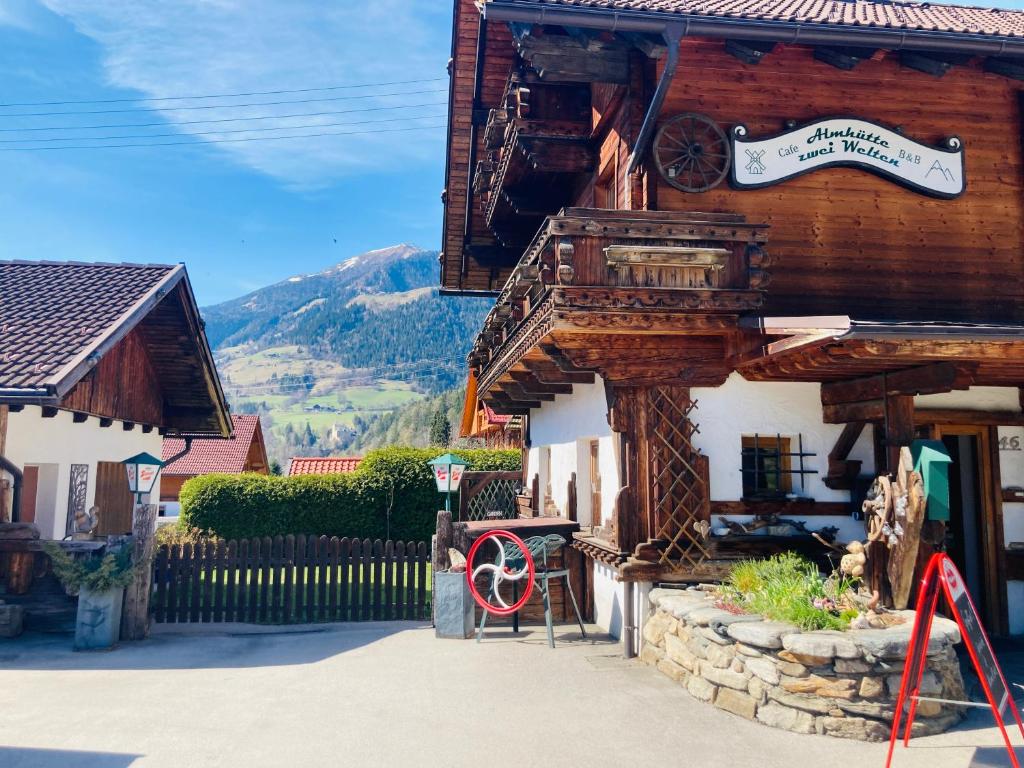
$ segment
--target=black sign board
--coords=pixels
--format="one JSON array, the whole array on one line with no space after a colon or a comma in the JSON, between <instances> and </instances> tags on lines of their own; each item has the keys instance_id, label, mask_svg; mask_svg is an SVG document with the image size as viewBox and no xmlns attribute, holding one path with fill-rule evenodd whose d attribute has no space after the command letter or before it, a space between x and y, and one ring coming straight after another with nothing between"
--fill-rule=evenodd
<instances>
[{"instance_id":1,"label":"black sign board","mask_svg":"<svg viewBox=\"0 0 1024 768\"><path fill-rule=\"evenodd\" d=\"M895 712L886 767L890 766L905 704L909 703L909 709L904 727L904 747L908 743L914 719L922 675L925 670L930 632L941 589L961 632L962 640L977 673L1014 767L1021 768L1004 724L1004 716L1009 709L1023 738L1024 727L1018 710L1009 694L1007 683L993 652L963 578L954 564L945 553L937 553L930 560L919 588L915 620Z\"/></svg>"}]
</instances>

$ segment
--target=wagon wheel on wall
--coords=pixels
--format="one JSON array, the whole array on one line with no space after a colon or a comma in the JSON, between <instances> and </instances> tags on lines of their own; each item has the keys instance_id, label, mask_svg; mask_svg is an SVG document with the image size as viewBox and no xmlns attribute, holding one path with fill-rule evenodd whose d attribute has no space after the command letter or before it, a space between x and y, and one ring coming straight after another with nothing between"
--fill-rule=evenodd
<instances>
[{"instance_id":1,"label":"wagon wheel on wall","mask_svg":"<svg viewBox=\"0 0 1024 768\"><path fill-rule=\"evenodd\" d=\"M672 118L659 129L654 142L653 153L655 162L662 177L672 186L685 192L696 193L708 191L721 183L728 173L731 157L731 147L726 135L716 123L706 116L695 113L684 113Z\"/></svg>"}]
</instances>

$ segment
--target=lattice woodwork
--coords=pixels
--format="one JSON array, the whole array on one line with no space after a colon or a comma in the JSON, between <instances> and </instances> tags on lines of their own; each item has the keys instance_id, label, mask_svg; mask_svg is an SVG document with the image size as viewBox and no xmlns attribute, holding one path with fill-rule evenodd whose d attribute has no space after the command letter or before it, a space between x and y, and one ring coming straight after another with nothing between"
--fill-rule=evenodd
<instances>
[{"instance_id":1,"label":"lattice woodwork","mask_svg":"<svg viewBox=\"0 0 1024 768\"><path fill-rule=\"evenodd\" d=\"M522 482L505 479L493 479L488 482L467 501L466 506L465 520L472 521L491 519L507 519L517 517L516 497L522 491Z\"/></svg>"},{"instance_id":2,"label":"lattice woodwork","mask_svg":"<svg viewBox=\"0 0 1024 768\"><path fill-rule=\"evenodd\" d=\"M689 418L696 404L690 397L688 389L680 387L656 387L651 389L647 416L650 463L650 499L655 527L654 538L664 543L660 563L678 569L695 568L710 556L698 524L710 519L710 508L706 458L692 445L692 438L698 427Z\"/></svg>"}]
</instances>

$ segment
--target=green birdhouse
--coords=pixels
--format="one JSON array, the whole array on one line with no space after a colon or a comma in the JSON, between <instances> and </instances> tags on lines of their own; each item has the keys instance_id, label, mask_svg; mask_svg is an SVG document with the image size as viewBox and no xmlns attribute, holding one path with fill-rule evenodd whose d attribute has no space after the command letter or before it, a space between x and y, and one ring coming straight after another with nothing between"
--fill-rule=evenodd
<instances>
[{"instance_id":1,"label":"green birdhouse","mask_svg":"<svg viewBox=\"0 0 1024 768\"><path fill-rule=\"evenodd\" d=\"M916 440L911 447L914 469L922 476L926 503L926 516L928 520L950 521L950 485L949 478L950 466L953 461L943 443L937 440Z\"/></svg>"}]
</instances>

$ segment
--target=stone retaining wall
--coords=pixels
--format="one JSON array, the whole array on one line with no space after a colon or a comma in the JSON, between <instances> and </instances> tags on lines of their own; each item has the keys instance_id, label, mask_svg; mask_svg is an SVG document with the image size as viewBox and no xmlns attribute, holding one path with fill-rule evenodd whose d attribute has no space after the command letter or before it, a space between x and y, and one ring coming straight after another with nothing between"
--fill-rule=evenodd
<instances>
[{"instance_id":1,"label":"stone retaining wall","mask_svg":"<svg viewBox=\"0 0 1024 768\"><path fill-rule=\"evenodd\" d=\"M644 626L641 659L686 687L691 695L726 711L780 729L872 741L888 740L913 622L913 612L906 611L907 623L885 629L838 631L802 631L793 625L765 620L758 615L737 615L715 607L713 597L700 590L656 589L649 594L653 613ZM955 623L937 616L932 627L927 668L922 681L922 694L956 700L966 700L960 669L953 647L961 639ZM961 719L962 708L922 701L918 706L913 736L943 732Z\"/></svg>"}]
</instances>

